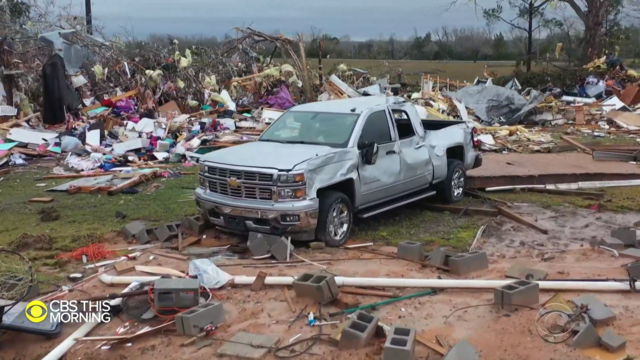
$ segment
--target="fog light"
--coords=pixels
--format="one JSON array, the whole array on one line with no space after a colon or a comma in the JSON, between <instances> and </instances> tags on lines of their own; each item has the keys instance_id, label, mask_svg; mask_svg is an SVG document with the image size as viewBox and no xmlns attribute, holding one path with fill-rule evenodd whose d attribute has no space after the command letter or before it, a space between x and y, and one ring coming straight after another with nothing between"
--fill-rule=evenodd
<instances>
[{"instance_id":1,"label":"fog light","mask_svg":"<svg viewBox=\"0 0 640 360\"><path fill-rule=\"evenodd\" d=\"M300 216L295 214L283 214L285 215L281 215L281 222L286 223L296 223L300 222Z\"/></svg>"}]
</instances>

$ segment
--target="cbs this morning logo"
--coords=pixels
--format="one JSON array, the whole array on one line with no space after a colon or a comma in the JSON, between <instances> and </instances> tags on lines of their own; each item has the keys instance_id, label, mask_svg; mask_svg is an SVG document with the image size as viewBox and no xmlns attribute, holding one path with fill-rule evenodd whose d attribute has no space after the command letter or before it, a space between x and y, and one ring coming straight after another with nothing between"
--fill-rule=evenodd
<instances>
[{"instance_id":1,"label":"cbs this morning logo","mask_svg":"<svg viewBox=\"0 0 640 360\"><path fill-rule=\"evenodd\" d=\"M77 301L79 300L54 300L47 304L41 301L33 301L27 304L25 310L25 314L28 320L34 323L40 323L48 319L49 322L74 323L100 322L105 323L111 321L111 305L107 302Z\"/></svg>"}]
</instances>

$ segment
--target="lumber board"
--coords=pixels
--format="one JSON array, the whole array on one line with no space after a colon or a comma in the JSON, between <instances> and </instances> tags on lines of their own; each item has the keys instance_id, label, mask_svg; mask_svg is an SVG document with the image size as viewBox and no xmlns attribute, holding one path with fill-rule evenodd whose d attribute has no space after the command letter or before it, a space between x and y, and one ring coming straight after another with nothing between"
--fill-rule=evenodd
<instances>
[{"instance_id":1,"label":"lumber board","mask_svg":"<svg viewBox=\"0 0 640 360\"><path fill-rule=\"evenodd\" d=\"M495 208L497 208L500 214L501 215L514 221L528 227L533 229L545 235L549 233L546 229L542 228L523 218L509 211L502 207L499 206Z\"/></svg>"}]
</instances>

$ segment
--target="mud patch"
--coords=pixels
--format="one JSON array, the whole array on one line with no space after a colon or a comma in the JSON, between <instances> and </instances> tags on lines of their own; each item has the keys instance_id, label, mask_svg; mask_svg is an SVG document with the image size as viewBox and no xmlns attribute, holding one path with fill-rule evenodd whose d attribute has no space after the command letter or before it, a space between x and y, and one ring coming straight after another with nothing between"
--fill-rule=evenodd
<instances>
[{"instance_id":1,"label":"mud patch","mask_svg":"<svg viewBox=\"0 0 640 360\"><path fill-rule=\"evenodd\" d=\"M33 234L24 233L14 240L9 244L9 248L16 251L23 252L28 251L47 250L51 250L53 247L53 241L48 235L44 234L32 235Z\"/></svg>"}]
</instances>

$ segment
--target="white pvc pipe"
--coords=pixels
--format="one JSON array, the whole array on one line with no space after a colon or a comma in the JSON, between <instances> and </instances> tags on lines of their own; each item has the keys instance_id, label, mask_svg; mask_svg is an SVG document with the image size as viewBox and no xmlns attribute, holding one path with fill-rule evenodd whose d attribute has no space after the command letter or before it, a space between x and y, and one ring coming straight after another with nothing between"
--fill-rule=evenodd
<instances>
[{"instance_id":1,"label":"white pvc pipe","mask_svg":"<svg viewBox=\"0 0 640 360\"><path fill-rule=\"evenodd\" d=\"M367 287L412 288L455 289L492 289L512 283L515 280L497 280L431 279L385 278L371 278L337 277L335 279L338 286ZM630 291L629 283L596 281L538 281L540 290L559 291ZM129 284L134 281L152 281L160 277L116 276L103 274L98 278L106 284ZM292 285L294 277L283 277L269 276L265 278L264 285ZM250 276L233 276L233 283L237 285L252 285L257 277Z\"/></svg>"},{"instance_id":2,"label":"white pvc pipe","mask_svg":"<svg viewBox=\"0 0 640 360\"><path fill-rule=\"evenodd\" d=\"M561 101L574 103L575 102L585 104L591 104L596 102L597 100L593 98L571 97L573 96L562 96Z\"/></svg>"},{"instance_id":3,"label":"white pvc pipe","mask_svg":"<svg viewBox=\"0 0 640 360\"><path fill-rule=\"evenodd\" d=\"M68 337L60 344L44 357L42 360L58 360L62 358L66 353L69 350L75 345L77 339L85 336L96 326L101 322L89 322L84 324Z\"/></svg>"},{"instance_id":4,"label":"white pvc pipe","mask_svg":"<svg viewBox=\"0 0 640 360\"><path fill-rule=\"evenodd\" d=\"M156 280L160 278L160 276L115 276L104 273L97 277L104 283L108 285L114 285L118 284L123 285L128 285L134 282L145 282L152 281Z\"/></svg>"}]
</instances>

